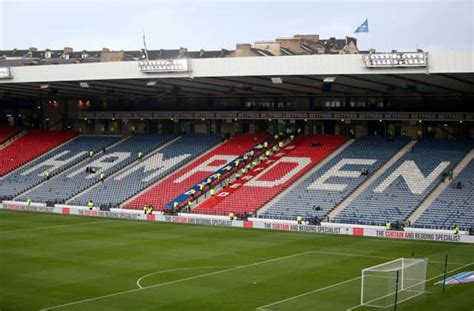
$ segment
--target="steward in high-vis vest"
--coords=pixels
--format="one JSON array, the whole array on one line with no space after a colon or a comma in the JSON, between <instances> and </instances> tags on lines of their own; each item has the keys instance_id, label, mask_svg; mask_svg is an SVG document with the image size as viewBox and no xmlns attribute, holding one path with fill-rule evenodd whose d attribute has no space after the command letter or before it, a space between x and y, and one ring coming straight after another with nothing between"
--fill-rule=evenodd
<instances>
[{"instance_id":1,"label":"steward in high-vis vest","mask_svg":"<svg viewBox=\"0 0 474 311\"><path fill-rule=\"evenodd\" d=\"M153 208L149 203L147 206L146 214L151 215L153 212Z\"/></svg>"},{"instance_id":2,"label":"steward in high-vis vest","mask_svg":"<svg viewBox=\"0 0 474 311\"><path fill-rule=\"evenodd\" d=\"M31 199L27 199L27 205L30 206L32 202L32 200Z\"/></svg>"},{"instance_id":3,"label":"steward in high-vis vest","mask_svg":"<svg viewBox=\"0 0 474 311\"><path fill-rule=\"evenodd\" d=\"M215 196L215 190L213 187L210 191L210 195L213 196Z\"/></svg>"},{"instance_id":4,"label":"steward in high-vis vest","mask_svg":"<svg viewBox=\"0 0 474 311\"><path fill-rule=\"evenodd\" d=\"M89 156L91 159L94 155L94 152L93 151L89 151Z\"/></svg>"},{"instance_id":5,"label":"steward in high-vis vest","mask_svg":"<svg viewBox=\"0 0 474 311\"><path fill-rule=\"evenodd\" d=\"M458 235L460 231L459 227L456 225L453 229L453 234Z\"/></svg>"},{"instance_id":6,"label":"steward in high-vis vest","mask_svg":"<svg viewBox=\"0 0 474 311\"><path fill-rule=\"evenodd\" d=\"M232 220L230 221L234 220L235 217L233 212L230 212L228 215L230 220Z\"/></svg>"},{"instance_id":7,"label":"steward in high-vis vest","mask_svg":"<svg viewBox=\"0 0 474 311\"><path fill-rule=\"evenodd\" d=\"M138 152L137 157L140 161L141 158L142 160L143 154L142 152Z\"/></svg>"},{"instance_id":8,"label":"steward in high-vis vest","mask_svg":"<svg viewBox=\"0 0 474 311\"><path fill-rule=\"evenodd\" d=\"M106 177L105 173L100 173L100 177L99 177L101 182L103 182L104 181Z\"/></svg>"},{"instance_id":9,"label":"steward in high-vis vest","mask_svg":"<svg viewBox=\"0 0 474 311\"><path fill-rule=\"evenodd\" d=\"M173 205L174 209L178 208L179 204L178 202L174 202Z\"/></svg>"},{"instance_id":10,"label":"steward in high-vis vest","mask_svg":"<svg viewBox=\"0 0 474 311\"><path fill-rule=\"evenodd\" d=\"M93 210L94 206L93 202L91 201L93 200L89 200L87 204L87 206L89 210Z\"/></svg>"},{"instance_id":11,"label":"steward in high-vis vest","mask_svg":"<svg viewBox=\"0 0 474 311\"><path fill-rule=\"evenodd\" d=\"M387 220L385 227L386 225L386 230L391 230L391 223L388 221Z\"/></svg>"},{"instance_id":12,"label":"steward in high-vis vest","mask_svg":"<svg viewBox=\"0 0 474 311\"><path fill-rule=\"evenodd\" d=\"M49 170L48 169L45 173L46 178L49 180L51 176L51 174Z\"/></svg>"},{"instance_id":13,"label":"steward in high-vis vest","mask_svg":"<svg viewBox=\"0 0 474 311\"><path fill-rule=\"evenodd\" d=\"M148 209L148 205L144 205L143 212L144 210L144 214L147 214Z\"/></svg>"},{"instance_id":14,"label":"steward in high-vis vest","mask_svg":"<svg viewBox=\"0 0 474 311\"><path fill-rule=\"evenodd\" d=\"M296 220L298 224L302 224L302 217L301 216L297 216L296 219Z\"/></svg>"}]
</instances>

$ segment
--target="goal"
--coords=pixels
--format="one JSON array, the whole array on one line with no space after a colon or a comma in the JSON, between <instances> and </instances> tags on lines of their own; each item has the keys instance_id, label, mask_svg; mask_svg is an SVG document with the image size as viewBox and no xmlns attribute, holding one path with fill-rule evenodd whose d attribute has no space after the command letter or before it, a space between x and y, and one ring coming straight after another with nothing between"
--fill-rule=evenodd
<instances>
[{"instance_id":1,"label":"goal","mask_svg":"<svg viewBox=\"0 0 474 311\"><path fill-rule=\"evenodd\" d=\"M362 270L361 287L361 305L376 308L388 308L392 306L396 303L400 303L425 293L425 287L427 267L427 262L425 259L405 258L401 258L392 261L371 267Z\"/></svg>"}]
</instances>

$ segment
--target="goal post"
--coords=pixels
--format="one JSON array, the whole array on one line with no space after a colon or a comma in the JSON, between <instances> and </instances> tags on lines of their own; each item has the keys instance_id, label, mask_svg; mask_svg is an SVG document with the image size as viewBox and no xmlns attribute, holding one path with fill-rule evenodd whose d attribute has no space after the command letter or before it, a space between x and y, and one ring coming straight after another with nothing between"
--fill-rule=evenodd
<instances>
[{"instance_id":1,"label":"goal post","mask_svg":"<svg viewBox=\"0 0 474 311\"><path fill-rule=\"evenodd\" d=\"M408 300L425 293L425 288L427 268L427 262L425 259L405 258L401 258L392 261L367 268L362 270L361 283L361 306L365 306L377 308L388 308L392 306L396 303L396 299L400 302Z\"/></svg>"}]
</instances>

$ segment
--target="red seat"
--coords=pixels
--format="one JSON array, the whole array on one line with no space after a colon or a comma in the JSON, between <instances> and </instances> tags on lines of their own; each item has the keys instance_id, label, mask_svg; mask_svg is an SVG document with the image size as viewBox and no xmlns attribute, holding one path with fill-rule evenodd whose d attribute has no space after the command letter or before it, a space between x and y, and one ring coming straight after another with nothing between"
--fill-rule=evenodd
<instances>
[{"instance_id":1,"label":"red seat","mask_svg":"<svg viewBox=\"0 0 474 311\"><path fill-rule=\"evenodd\" d=\"M137 209L141 209L145 204L149 204L153 205L155 209L161 209L164 205L183 193L196 184L227 163L225 160L217 160L209 164L216 168L211 171L197 171L183 180L178 181L176 180L201 164L215 156L222 155L231 155L232 158L237 157L265 139L269 135L263 134L244 134L232 138L222 145L187 165L183 168L163 180L152 186L145 192L124 204L123 208Z\"/></svg>"},{"instance_id":2,"label":"red seat","mask_svg":"<svg viewBox=\"0 0 474 311\"><path fill-rule=\"evenodd\" d=\"M345 142L346 138L338 136L319 135L321 136L300 136L287 146L294 145L294 149L285 151L286 155L282 158L273 158L278 160L271 165L266 165L265 169L261 171L258 176L246 181L238 181L241 186L232 191L226 190L217 193L216 197L211 198L197 206L192 212L198 213L226 215L231 212L237 215L247 215L254 212L264 205L303 175L319 162ZM269 187L260 186L254 182L247 185L252 179L258 180L258 182L273 181L277 180L288 173L296 167L296 163L281 161L287 157L305 157L310 159L310 163L297 172L297 173L283 183ZM314 141L320 142L321 146L311 146ZM219 196L224 191L231 193L226 196ZM265 166L265 161L261 165ZM259 168L257 165L254 169ZM257 175L252 173L250 175Z\"/></svg>"},{"instance_id":3,"label":"red seat","mask_svg":"<svg viewBox=\"0 0 474 311\"><path fill-rule=\"evenodd\" d=\"M0 150L0 176L2 176L13 170L34 159L46 152L54 148L79 134L75 131L62 132L42 130L32 130L5 147L4 149Z\"/></svg>"}]
</instances>

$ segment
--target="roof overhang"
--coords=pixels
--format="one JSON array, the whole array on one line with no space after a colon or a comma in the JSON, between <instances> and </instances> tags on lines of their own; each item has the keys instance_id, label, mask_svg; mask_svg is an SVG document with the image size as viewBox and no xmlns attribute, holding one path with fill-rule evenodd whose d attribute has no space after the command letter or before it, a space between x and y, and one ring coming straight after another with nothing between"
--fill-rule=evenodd
<instances>
[{"instance_id":1,"label":"roof overhang","mask_svg":"<svg viewBox=\"0 0 474 311\"><path fill-rule=\"evenodd\" d=\"M429 66L420 68L366 68L361 55L325 55L215 58L189 60L190 71L182 72L147 73L140 71L137 61L11 67L11 79L0 80L0 98L8 96L13 97L42 98L54 96L66 97L130 96L139 97L162 96L363 96L458 96L474 94L474 52L452 52L436 53L429 53ZM323 80L329 76L336 78L329 88ZM274 76L284 80L281 84L271 83ZM89 88L80 87L79 82L88 82ZM49 84L48 88L40 88L45 84Z\"/></svg>"}]
</instances>

